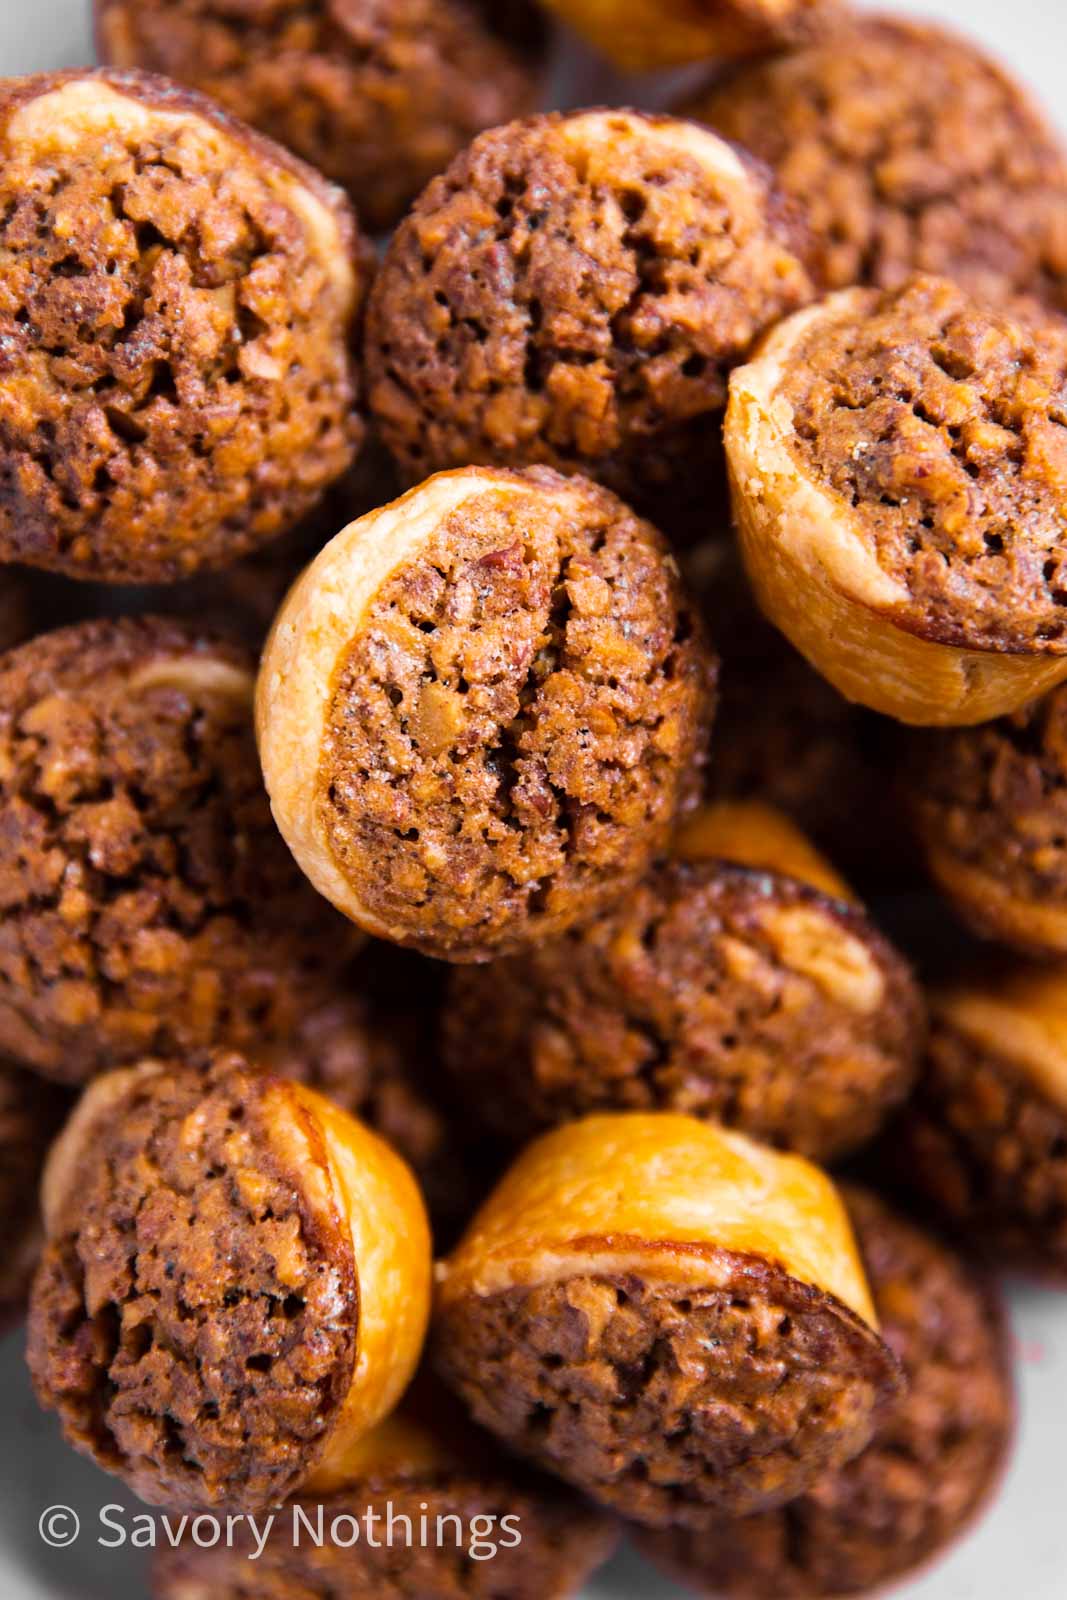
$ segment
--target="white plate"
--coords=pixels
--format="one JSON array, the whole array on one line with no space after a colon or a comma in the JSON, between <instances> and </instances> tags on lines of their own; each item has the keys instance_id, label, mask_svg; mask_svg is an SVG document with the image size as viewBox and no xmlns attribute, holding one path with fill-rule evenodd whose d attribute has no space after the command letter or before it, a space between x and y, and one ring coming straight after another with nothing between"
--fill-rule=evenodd
<instances>
[{"instance_id":1,"label":"white plate","mask_svg":"<svg viewBox=\"0 0 1067 1600\"><path fill-rule=\"evenodd\" d=\"M1000 1498L976 1531L924 1577L895 1591L901 1600L1067 1600L1067 1297L1020 1287L1011 1292L1020 1392L1020 1431L1017 1449ZM101 1507L121 1503L131 1516L138 1508L132 1497L61 1444L52 1420L38 1413L23 1369L21 1334L0 1344L0 1600L134 1600L146 1594L144 1557L129 1549L107 1550L96 1541L115 1538L98 1519ZM893 9L943 18L983 40L1029 81L1067 132L1067 4L1059 0L898 0ZM0 72L10 74L84 63L90 59L89 0L0 0ZM601 1573L587 1591L586 1600L665 1600L684 1594L627 1551ZM621 85L577 55L561 64L560 95L568 101L663 99L663 93L633 82ZM55 1506L71 1507L81 1519L81 1535L68 1550L48 1549L38 1530L44 1512Z\"/></svg>"}]
</instances>

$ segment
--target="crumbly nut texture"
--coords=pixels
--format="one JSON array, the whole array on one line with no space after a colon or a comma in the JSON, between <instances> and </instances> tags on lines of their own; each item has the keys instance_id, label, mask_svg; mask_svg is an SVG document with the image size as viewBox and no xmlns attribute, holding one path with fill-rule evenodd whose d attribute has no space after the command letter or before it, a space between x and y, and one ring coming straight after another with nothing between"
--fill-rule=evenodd
<instances>
[{"instance_id":1,"label":"crumbly nut texture","mask_svg":"<svg viewBox=\"0 0 1067 1600\"><path fill-rule=\"evenodd\" d=\"M345 925L313 892L286 850L271 819L255 750L251 705L255 661L245 650L173 621L149 618L90 622L38 637L0 660L0 1048L54 1077L76 1084L105 1068L149 1054L177 1058L202 1045L257 1043L288 1034L305 1008L307 985L338 969L352 948Z\"/></svg>"},{"instance_id":2,"label":"crumbly nut texture","mask_svg":"<svg viewBox=\"0 0 1067 1600\"><path fill-rule=\"evenodd\" d=\"M911 1088L921 1037L921 1001L908 967L862 912L778 874L716 862L670 861L655 867L614 911L556 940L490 966L455 971L443 1017L446 1061L473 1108L503 1136L513 1138L599 1109L667 1109L710 1118L821 1161L838 1157L866 1141Z\"/></svg>"},{"instance_id":3,"label":"crumbly nut texture","mask_svg":"<svg viewBox=\"0 0 1067 1600\"><path fill-rule=\"evenodd\" d=\"M42 1168L50 1145L69 1108L70 1097L55 1086L9 1062L0 1060L0 1228L5 1243L0 1273L0 1329L22 1311L40 1245L39 1190Z\"/></svg>"},{"instance_id":4,"label":"crumbly nut texture","mask_svg":"<svg viewBox=\"0 0 1067 1600\"><path fill-rule=\"evenodd\" d=\"M373 1525L384 1530L391 1514L395 1535L390 1545L378 1534L373 1546L363 1537L349 1548L327 1539L320 1548L305 1536L294 1549L291 1508L280 1514L262 1555L256 1556L256 1543L240 1533L232 1549L199 1550L190 1545L157 1557L153 1572L154 1600L335 1600L340 1595L378 1600L567 1600L610 1552L616 1537L610 1522L559 1487L500 1461L495 1475L481 1471L377 1472L339 1493L302 1507L314 1528L322 1505L327 1529L336 1518L355 1517L363 1527L368 1510L381 1520ZM438 1518L460 1518L460 1538L454 1521L443 1521L443 1538L435 1539ZM424 1516L431 1534L427 1544L418 1543ZM488 1528L490 1533L479 1540L476 1530ZM413 1531L409 1543L404 1517Z\"/></svg>"},{"instance_id":5,"label":"crumbly nut texture","mask_svg":"<svg viewBox=\"0 0 1067 1600\"><path fill-rule=\"evenodd\" d=\"M534 469L511 480L516 494L497 495L492 484L438 522L418 550L376 593L335 676L318 781L329 846L366 907L410 945L451 960L478 960L568 926L623 893L666 839L701 756L713 700L714 664L664 541L609 493L591 484Z\"/></svg>"},{"instance_id":6,"label":"crumbly nut texture","mask_svg":"<svg viewBox=\"0 0 1067 1600\"><path fill-rule=\"evenodd\" d=\"M191 92L138 73L83 72L9 80L0 99L0 251L0 329L5 350L0 384L0 556L74 576L117 582L169 581L232 562L294 525L350 463L362 437L351 347L368 267L343 197L308 168Z\"/></svg>"},{"instance_id":7,"label":"crumbly nut texture","mask_svg":"<svg viewBox=\"0 0 1067 1600\"><path fill-rule=\"evenodd\" d=\"M534 105L543 60L546 33L535 8L525 0L345 0L242 0L240 5L213 0L96 0L97 36L103 58L120 67L144 67L197 87L248 123L264 131L348 190L364 224L375 231L393 225L416 195L476 133Z\"/></svg>"},{"instance_id":8,"label":"crumbly nut texture","mask_svg":"<svg viewBox=\"0 0 1067 1600\"><path fill-rule=\"evenodd\" d=\"M23 633L40 631L100 617L162 615L213 628L259 651L287 592L306 565L338 531L359 516L396 498L398 487L394 466L383 446L369 437L353 467L327 490L312 512L287 532L220 571L206 572L175 582L120 587L37 572L27 575L32 626Z\"/></svg>"},{"instance_id":9,"label":"crumbly nut texture","mask_svg":"<svg viewBox=\"0 0 1067 1600\"><path fill-rule=\"evenodd\" d=\"M1002 1053L982 1046L935 1012L920 1090L889 1153L895 1170L934 1204L945 1222L994 1258L1061 1283L1067 1280L1067 1110Z\"/></svg>"},{"instance_id":10,"label":"crumbly nut texture","mask_svg":"<svg viewBox=\"0 0 1067 1600\"><path fill-rule=\"evenodd\" d=\"M327 1149L308 1132L311 1170L296 1165L297 1146L280 1135L271 1082L237 1056L218 1055L199 1065L132 1077L118 1104L98 1120L58 1196L32 1298L27 1355L39 1400L60 1415L66 1436L79 1450L120 1475L146 1501L174 1506L259 1507L285 1498L317 1460L349 1388L356 1360L360 1298L351 1236L338 1214L314 1199L327 1181Z\"/></svg>"},{"instance_id":11,"label":"crumbly nut texture","mask_svg":"<svg viewBox=\"0 0 1067 1600\"><path fill-rule=\"evenodd\" d=\"M789 447L805 476L830 493L884 573L904 586L909 598L893 611L898 625L944 644L983 650L1064 653L1067 641L1067 338L1049 322L1037 329L986 307L946 280L917 277L896 291L869 291L860 304L817 318L791 351L778 396L793 411Z\"/></svg>"},{"instance_id":12,"label":"crumbly nut texture","mask_svg":"<svg viewBox=\"0 0 1067 1600\"><path fill-rule=\"evenodd\" d=\"M944 274L991 300L1029 295L1059 310L1067 309L1067 174L1062 146L1026 91L969 42L936 27L907 21L875 18L852 23L801 50L753 61L694 97L683 108L768 161L785 193L797 202L809 219L818 276L827 289L862 284L895 287L916 271Z\"/></svg>"},{"instance_id":13,"label":"crumbly nut texture","mask_svg":"<svg viewBox=\"0 0 1067 1600\"><path fill-rule=\"evenodd\" d=\"M915 739L907 782L909 800L921 843L941 861L981 875L996 895L1002 892L1018 902L1032 902L1042 910L1067 907L1067 689L1061 687L1009 716L969 729ZM1039 956L1046 952L1040 926L1035 926L1029 947L1023 927L1003 928L993 906L972 895L953 897L955 906L977 932L998 936Z\"/></svg>"},{"instance_id":14,"label":"crumbly nut texture","mask_svg":"<svg viewBox=\"0 0 1067 1600\"><path fill-rule=\"evenodd\" d=\"M696 1592L748 1600L818 1600L818 1596L862 1594L904 1576L944 1550L983 1507L1004 1464L1013 1426L1013 1398L1004 1322L992 1292L959 1259L924 1232L895 1216L870 1193L851 1187L847 1196L885 1337L901 1360L909 1384L867 1450L781 1510L746 1518L711 1517L702 1529L642 1536L643 1549L677 1573Z\"/></svg>"},{"instance_id":15,"label":"crumbly nut texture","mask_svg":"<svg viewBox=\"0 0 1067 1600\"><path fill-rule=\"evenodd\" d=\"M694 474L713 480L721 470L719 439L729 369L745 357L763 328L812 297L797 227L755 162L688 123L625 112L595 112L518 121L480 136L423 195L391 244L370 300L366 349L369 400L384 438L413 480L433 469L476 462L516 465L537 462L584 472L637 500L687 487Z\"/></svg>"},{"instance_id":16,"label":"crumbly nut texture","mask_svg":"<svg viewBox=\"0 0 1067 1600\"><path fill-rule=\"evenodd\" d=\"M716 1287L703 1288L630 1274L574 1274L558 1281L464 1297L445 1306L439 1319L437 1348L441 1370L477 1419L513 1447L631 1520L657 1527L701 1524L713 1510L744 1511L785 1502L861 1450L869 1441L878 1409L896 1381L892 1362L878 1337L830 1296L807 1287L758 1257L736 1255Z\"/></svg>"}]
</instances>

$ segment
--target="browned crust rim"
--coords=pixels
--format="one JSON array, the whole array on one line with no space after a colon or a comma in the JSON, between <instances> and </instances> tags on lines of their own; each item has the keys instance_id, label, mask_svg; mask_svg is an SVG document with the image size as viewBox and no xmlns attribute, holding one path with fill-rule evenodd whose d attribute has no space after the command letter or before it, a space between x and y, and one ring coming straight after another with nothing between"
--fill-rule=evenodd
<instances>
[{"instance_id":1,"label":"browned crust rim","mask_svg":"<svg viewBox=\"0 0 1067 1600\"><path fill-rule=\"evenodd\" d=\"M739 176L757 191L769 224L777 228L804 265L810 271L811 236L802 209L783 192L770 164L735 140L682 109L666 112L643 109L629 102L621 105L597 102L592 105L538 112L515 119L499 128L484 130L471 141L472 145L505 131L522 134L546 133L586 119L615 118L631 121L652 135L669 134L680 128L702 137L710 146L719 145L738 164ZM422 203L429 185L399 224L403 227L422 212ZM432 183L447 177L453 166L467 157L468 144ZM524 469L503 465L486 470L521 473ZM580 477L585 469L578 465L564 475ZM685 158L699 165L699 156L685 151ZM747 359L753 360L766 334L757 343ZM599 488L606 487L589 478Z\"/></svg>"},{"instance_id":2,"label":"browned crust rim","mask_svg":"<svg viewBox=\"0 0 1067 1600\"><path fill-rule=\"evenodd\" d=\"M344 1299L350 1312L352 1333L344 1366L334 1366L330 1383L330 1402L325 1414L331 1423L336 1421L355 1380L360 1350L361 1306L361 1285L351 1230L337 1202L336 1185L324 1130L289 1081L268 1073L258 1087L282 1094L308 1142L314 1161L327 1175L331 1208L330 1222L316 1214L308 1201L301 1172L272 1144L269 1154L277 1175L293 1188L302 1232L321 1257L334 1258L343 1284ZM328 1450L331 1426L325 1426L315 1447L300 1464L299 1473L301 1477L313 1468Z\"/></svg>"},{"instance_id":3,"label":"browned crust rim","mask_svg":"<svg viewBox=\"0 0 1067 1600\"><path fill-rule=\"evenodd\" d=\"M684 111L656 111L628 102L620 104L597 101L589 105L536 112L516 119L504 125L510 132L536 132L596 118L615 118L635 123L653 133L668 133L680 127L694 130L711 145L719 144L734 157L745 176L759 181L771 195L778 191L773 169L767 162L740 143ZM490 129L475 137L482 139L501 130Z\"/></svg>"},{"instance_id":4,"label":"browned crust rim","mask_svg":"<svg viewBox=\"0 0 1067 1600\"><path fill-rule=\"evenodd\" d=\"M346 320L350 335L354 337L361 323L362 309L375 261L374 249L361 233L354 209L342 188L326 179L319 171L280 144L244 122L197 89L140 69L99 66L29 74L9 79L0 87L0 138L6 136L7 122L20 107L75 82L98 82L147 107L170 113L187 113L201 119L268 166L286 174L308 190L329 211L339 231L345 255L355 272L355 294Z\"/></svg>"},{"instance_id":5,"label":"browned crust rim","mask_svg":"<svg viewBox=\"0 0 1067 1600\"><path fill-rule=\"evenodd\" d=\"M722 1282L700 1290L689 1275L663 1276L661 1283L643 1276L632 1260L617 1267L591 1262L588 1271L576 1270L558 1280L561 1284L581 1280L618 1285L637 1282L655 1303L663 1294L700 1292L710 1305L743 1295L749 1305L774 1304L797 1328L813 1317L821 1324L821 1349L832 1340L836 1389L842 1394L859 1392L866 1401L851 1448L862 1448L873 1436L907 1382L896 1354L867 1323L830 1293L800 1282L767 1258L722 1250L715 1253L729 1269ZM605 1477L568 1469L567 1459L552 1449L546 1453L521 1422L516 1428L496 1407L478 1381L479 1308L491 1308L537 1286L518 1284L498 1295L464 1297L439 1319L432 1355L440 1372L472 1408L474 1415L519 1456L551 1470L610 1510L627 1512L627 1501L618 1499L611 1470ZM759 1449L740 1459L736 1467L744 1483L752 1470L760 1475L767 1460L789 1463L794 1483L777 1488L744 1490L739 1503L726 1473L719 1495L703 1493L683 1476L673 1481L657 1473L654 1506L645 1506L640 1518L650 1526L699 1526L709 1509L752 1506L747 1496L755 1493L755 1506L780 1503L797 1492L819 1467L804 1467L807 1451L797 1451L796 1427L805 1427L802 1415L769 1455ZM563 1361L563 1380L554 1382L558 1409L566 1411L570 1398ZM807 1420L814 1451L819 1454L820 1429L817 1411ZM641 1457L641 1446L634 1440L615 1461ZM832 1449L848 1448L835 1427L825 1442ZM507 1357L495 1334L488 1351L497 1361ZM514 1343L521 1348L522 1310L516 1309L520 1336ZM657 1432L669 1446L676 1429L664 1435L662 1426ZM781 1382L793 1371L786 1356ZM554 1409L546 1397L538 1395L539 1406ZM663 1414L663 1425L676 1414L673 1407ZM473 1321L474 1339L465 1338L469 1321ZM691 1446L686 1459L695 1460Z\"/></svg>"},{"instance_id":6,"label":"browned crust rim","mask_svg":"<svg viewBox=\"0 0 1067 1600\"><path fill-rule=\"evenodd\" d=\"M361 898L331 827L327 761L341 680L384 586L413 565L449 518L488 495L511 495L528 512L545 500L563 501L578 526L584 517L600 514L624 525L631 521L667 570L673 605L692 621L692 632L681 648L690 662L691 723L684 759L672 756L675 806L685 803L688 768L702 765L707 726L717 702L718 659L711 653L665 537L612 491L580 473L565 474L543 464L514 469L477 465L438 471L393 500L355 519L328 542L295 582L277 614L261 656L254 713L258 749L274 817L290 849L320 894L358 926L382 939L457 963L488 960L484 930L444 941L413 928L395 914L391 918ZM489 942L496 954L525 941L514 929L512 935ZM665 844L671 820L663 815L657 823L658 842Z\"/></svg>"},{"instance_id":7,"label":"browned crust rim","mask_svg":"<svg viewBox=\"0 0 1067 1600\"><path fill-rule=\"evenodd\" d=\"M166 112L192 114L204 120L239 145L249 146L261 160L294 176L333 212L338 222L355 242L354 214L343 190L298 156L250 126L194 87L179 84L159 74L140 69L99 66L28 74L8 79L0 90L0 117L5 122L19 107L74 82L100 82L146 106Z\"/></svg>"},{"instance_id":8,"label":"browned crust rim","mask_svg":"<svg viewBox=\"0 0 1067 1600\"><path fill-rule=\"evenodd\" d=\"M572 1270L559 1276L560 1283L576 1277L605 1275L611 1268L605 1258L615 1252L621 1257L643 1255L701 1260L720 1270L716 1279L709 1276L708 1289L719 1293L741 1284L768 1298L776 1294L801 1316L819 1309L831 1313L855 1353L860 1371L879 1393L879 1407L888 1403L904 1389L905 1379L900 1360L871 1325L830 1291L799 1280L778 1262L756 1253L731 1250L711 1243L649 1238L626 1234L584 1235L568 1238L565 1248L576 1255L589 1254L589 1271L583 1272L576 1260ZM457 1299L439 1304L439 1316L445 1318L465 1305L540 1286L543 1280L515 1281L510 1288L482 1294L467 1288ZM660 1270L643 1281L651 1288L669 1283L669 1276ZM692 1287L692 1280L681 1280Z\"/></svg>"},{"instance_id":9,"label":"browned crust rim","mask_svg":"<svg viewBox=\"0 0 1067 1600\"><path fill-rule=\"evenodd\" d=\"M688 858L683 863L688 871L706 865L713 868L716 876L750 882L788 885L798 899L816 906L836 921L846 925L866 942L891 949L889 942L874 923L862 903L830 894L827 890L789 873L773 868L751 867L730 858L710 857Z\"/></svg>"},{"instance_id":10,"label":"browned crust rim","mask_svg":"<svg viewBox=\"0 0 1067 1600\"><path fill-rule=\"evenodd\" d=\"M966 860L929 838L921 840L931 878L965 923L979 936L996 940L1038 961L1060 961L1067 953L1067 895L1042 894L1036 888L1018 893L999 875L988 867Z\"/></svg>"},{"instance_id":11,"label":"browned crust rim","mask_svg":"<svg viewBox=\"0 0 1067 1600\"><path fill-rule=\"evenodd\" d=\"M712 4L674 4L674 15L663 18L668 44L651 44L648 30L653 6L646 0L643 10L639 7L636 31L624 27L614 45L608 42L601 17L590 17L579 7L580 21L572 17L573 7L564 0L545 0L546 4L620 70L631 72L695 65L713 58L731 60L775 50L795 49L828 33L842 10L842 0L793 0L783 15L771 16L758 3L755 12L749 0L717 0ZM673 28L683 30L684 44L670 44Z\"/></svg>"},{"instance_id":12,"label":"browned crust rim","mask_svg":"<svg viewBox=\"0 0 1067 1600\"><path fill-rule=\"evenodd\" d=\"M1019 635L1006 632L986 633L981 640L973 638L961 627L953 627L947 619L943 625L933 624L918 616L912 607L876 607L857 597L851 596L853 604L863 607L873 615L889 621L902 632L927 643L995 658L1007 656L1015 658L1056 657L1067 655L1067 637L1040 641L1022 641Z\"/></svg>"},{"instance_id":13,"label":"browned crust rim","mask_svg":"<svg viewBox=\"0 0 1067 1600\"><path fill-rule=\"evenodd\" d=\"M37 632L0 656L0 670L32 660L36 654L65 647L62 664L67 684L74 683L81 692L95 687L101 682L100 653L105 655L104 671L121 676L137 672L142 666L158 661L197 659L216 661L249 674L250 683L255 669L255 654L238 639L211 625L201 626L194 621L151 611L115 616L98 615ZM55 685L50 672L47 682L31 676L29 686L35 695L51 692ZM6 702L3 711L16 718L24 708L22 702Z\"/></svg>"},{"instance_id":14,"label":"browned crust rim","mask_svg":"<svg viewBox=\"0 0 1067 1600\"><path fill-rule=\"evenodd\" d=\"M893 604L877 604L851 588L844 592L850 605L890 624L901 632L927 643L978 655L1026 658L1067 656L1067 631L1058 639L1025 639L998 620L997 629L975 636L949 618L932 622L912 598ZM786 350L782 368L782 378L814 328L855 319L859 305L872 306L886 292L876 287L857 286L833 292L816 305L792 314L795 319L808 318L803 340L794 340ZM862 518L847 497L824 481L796 449L792 427L783 441L799 478L835 507L841 524L878 566L882 567L863 535ZM755 363L780 340L781 322L763 333L745 365ZM1009 309L993 308L1002 320L1015 323ZM782 394L781 379L775 393Z\"/></svg>"}]
</instances>

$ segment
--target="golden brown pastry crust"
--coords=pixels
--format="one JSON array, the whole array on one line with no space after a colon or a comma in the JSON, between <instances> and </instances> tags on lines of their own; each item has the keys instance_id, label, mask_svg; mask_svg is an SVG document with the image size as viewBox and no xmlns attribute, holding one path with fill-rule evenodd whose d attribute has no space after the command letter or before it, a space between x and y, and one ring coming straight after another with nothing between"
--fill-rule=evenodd
<instances>
[{"instance_id":1,"label":"golden brown pastry crust","mask_svg":"<svg viewBox=\"0 0 1067 1600\"><path fill-rule=\"evenodd\" d=\"M415 1172L432 1219L437 1242L448 1241L469 1218L484 1187L466 1120L440 1092L436 1042L437 1000L434 969L412 957L397 972L390 971L392 948L370 946L335 983L307 987L304 1013L286 1038L263 1043L256 1053L256 1064L283 1078L303 1083L363 1122L395 1148Z\"/></svg>"},{"instance_id":2,"label":"golden brown pastry crust","mask_svg":"<svg viewBox=\"0 0 1067 1600\"><path fill-rule=\"evenodd\" d=\"M435 1343L440 1370L480 1420L509 1444L625 1514L656 1526L699 1521L712 1506L741 1510L781 1503L863 1447L898 1379L894 1360L876 1334L873 1308L841 1203L828 1179L812 1166L685 1116L632 1113L587 1118L537 1139L509 1170L440 1270Z\"/></svg>"},{"instance_id":3,"label":"golden brown pastry crust","mask_svg":"<svg viewBox=\"0 0 1067 1600\"><path fill-rule=\"evenodd\" d=\"M672 854L688 861L717 860L789 877L806 884L832 899L854 903L856 898L849 886L798 825L780 808L763 800L748 797L711 800L684 819L672 839Z\"/></svg>"},{"instance_id":4,"label":"golden brown pastry crust","mask_svg":"<svg viewBox=\"0 0 1067 1600\"><path fill-rule=\"evenodd\" d=\"M324 895L367 931L451 960L478 960L567 926L624 892L667 838L701 757L713 696L714 666L662 538L604 489L539 468L522 473L473 468L440 475L342 532L304 573L282 609L264 654L256 697L260 753L276 819L298 861Z\"/></svg>"},{"instance_id":5,"label":"golden brown pastry crust","mask_svg":"<svg viewBox=\"0 0 1067 1600\"><path fill-rule=\"evenodd\" d=\"M768 337L755 361L733 373L725 443L745 564L763 611L844 695L903 721L932 724L974 723L1011 710L1065 677L1067 636L1055 578L1064 549L1054 421L1063 375L1063 336L1048 325L1039 331L984 309L944 280L919 278L892 293L849 289L789 319ZM834 384L839 379L858 395L848 417ZM989 486L989 501L972 488L969 467ZM926 389L919 404L910 398L912 378ZM925 499L923 472L930 475L929 505Z\"/></svg>"},{"instance_id":6,"label":"golden brown pastry crust","mask_svg":"<svg viewBox=\"0 0 1067 1600\"><path fill-rule=\"evenodd\" d=\"M352 1444L394 1406L416 1366L428 1314L430 1251L428 1226L416 1185L406 1166L370 1131L311 1091L251 1069L241 1057L222 1055L182 1068L152 1062L105 1076L92 1084L50 1156L43 1187L46 1246L33 1291L27 1352L39 1399L60 1413L68 1439L151 1501L173 1505L263 1508L301 1486L329 1491Z\"/></svg>"}]
</instances>

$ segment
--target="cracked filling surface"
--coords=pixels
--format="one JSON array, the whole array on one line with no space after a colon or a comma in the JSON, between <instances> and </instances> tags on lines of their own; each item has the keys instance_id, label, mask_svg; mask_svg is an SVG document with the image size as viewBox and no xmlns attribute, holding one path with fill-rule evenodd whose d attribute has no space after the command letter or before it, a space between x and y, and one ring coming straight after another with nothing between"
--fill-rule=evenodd
<instances>
[{"instance_id":1,"label":"cracked filling surface","mask_svg":"<svg viewBox=\"0 0 1067 1600\"><path fill-rule=\"evenodd\" d=\"M93 621L40 636L0 659L0 1048L57 1078L76 1083L109 1066L150 1054L178 1058L201 1045L258 1043L288 1034L306 1006L305 985L339 968L351 946L345 925L310 889L276 831L263 787L252 727L253 656L175 621L148 618Z\"/></svg>"},{"instance_id":2,"label":"cracked filling surface","mask_svg":"<svg viewBox=\"0 0 1067 1600\"><path fill-rule=\"evenodd\" d=\"M901 1360L909 1384L866 1451L782 1509L746 1518L711 1517L703 1529L645 1537L644 1549L687 1577L700 1591L753 1600L815 1600L821 1596L866 1593L916 1568L945 1547L974 1515L993 1487L1010 1442L1014 1405L1002 1315L986 1285L931 1237L896 1217L872 1195L852 1187L845 1193L886 1340Z\"/></svg>"},{"instance_id":3,"label":"cracked filling surface","mask_svg":"<svg viewBox=\"0 0 1067 1600\"><path fill-rule=\"evenodd\" d=\"M349 351L352 286L342 289L337 264L356 251L354 228L335 193L284 154L203 102L159 80L135 74L72 75L12 81L0 101L0 250L4 261L0 281L0 555L71 575L119 582L168 581L235 560L293 525L346 468L362 436Z\"/></svg>"},{"instance_id":4,"label":"cracked filling surface","mask_svg":"<svg viewBox=\"0 0 1067 1600\"><path fill-rule=\"evenodd\" d=\"M666 838L698 756L710 710L711 665L663 540L609 494L590 485L568 486L553 474L535 470L526 480L546 491L536 497L480 495L446 517L411 560L387 580L371 603L336 677L319 775L320 798L331 848L366 907L406 932L408 942L454 959L478 959L488 945L506 946L562 928L625 890Z\"/></svg>"},{"instance_id":5,"label":"cracked filling surface","mask_svg":"<svg viewBox=\"0 0 1067 1600\"><path fill-rule=\"evenodd\" d=\"M103 56L118 65L144 67L195 86L347 188L365 225L374 231L392 226L422 188L483 128L497 125L534 102L545 40L540 18L526 0L344 0L196 0L97 0L97 30Z\"/></svg>"},{"instance_id":6,"label":"cracked filling surface","mask_svg":"<svg viewBox=\"0 0 1067 1600\"><path fill-rule=\"evenodd\" d=\"M777 394L793 410L790 448L805 476L830 494L883 571L906 587L909 601L897 608L902 626L943 643L977 649L1063 654L1067 649L1067 343L1061 330L1048 323L1038 330L984 308L946 280L919 277L897 291L870 292L863 305L817 319L790 351Z\"/></svg>"},{"instance_id":7,"label":"cracked filling surface","mask_svg":"<svg viewBox=\"0 0 1067 1600\"><path fill-rule=\"evenodd\" d=\"M749 63L693 98L684 109L769 163L782 187L808 218L818 276L830 290L861 283L894 288L915 271L940 273L993 300L1023 294L1067 310L1067 234L1063 222L1067 177L1062 146L1026 91L968 42L938 28L876 18L843 28L807 48Z\"/></svg>"},{"instance_id":8,"label":"cracked filling surface","mask_svg":"<svg viewBox=\"0 0 1067 1600\"><path fill-rule=\"evenodd\" d=\"M622 113L591 113L513 123L481 136L423 195L391 244L369 305L367 351L368 391L382 434L413 478L451 464L537 462L584 471L630 497L653 486L677 488L679 477L720 462L718 442L729 368L744 359L761 330L813 296L792 223L758 167L706 133L683 123Z\"/></svg>"},{"instance_id":9,"label":"cracked filling surface","mask_svg":"<svg viewBox=\"0 0 1067 1600\"><path fill-rule=\"evenodd\" d=\"M666 1109L706 1117L817 1159L837 1157L867 1140L911 1085L919 1047L921 1003L906 964L863 915L788 878L716 862L693 865L675 861L655 867L617 909L559 939L487 967L455 971L443 1016L446 1062L478 1115L512 1139L597 1110Z\"/></svg>"},{"instance_id":10,"label":"cracked filling surface","mask_svg":"<svg viewBox=\"0 0 1067 1600\"><path fill-rule=\"evenodd\" d=\"M33 1291L28 1351L38 1398L59 1414L69 1441L125 1480L143 1499L176 1507L215 1505L256 1508L284 1500L316 1461L349 1388L356 1358L358 1291L351 1237L313 1196L329 1181L325 1150L278 1083L251 1070L240 1057L222 1055L197 1068L161 1071L128 1084L118 1104L96 1122L68 1177Z\"/></svg>"},{"instance_id":11,"label":"cracked filling surface","mask_svg":"<svg viewBox=\"0 0 1067 1600\"><path fill-rule=\"evenodd\" d=\"M1061 687L1010 715L968 730L950 730L936 741L918 740L909 787L921 837L927 846L987 875L1014 897L1044 905L1067 902L1067 692ZM972 914L981 921L979 907Z\"/></svg>"},{"instance_id":12,"label":"cracked filling surface","mask_svg":"<svg viewBox=\"0 0 1067 1600\"><path fill-rule=\"evenodd\" d=\"M723 1283L706 1289L645 1279L635 1274L574 1273L558 1281L464 1297L444 1309L437 1335L440 1369L480 1422L516 1449L627 1517L654 1527L701 1522L712 1508L739 1512L786 1501L859 1452L870 1439L879 1407L896 1382L895 1364L877 1336L829 1295L801 1284L759 1257L724 1253Z\"/></svg>"}]
</instances>

